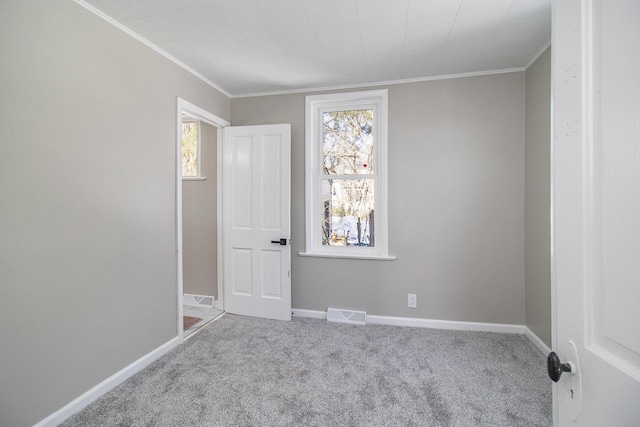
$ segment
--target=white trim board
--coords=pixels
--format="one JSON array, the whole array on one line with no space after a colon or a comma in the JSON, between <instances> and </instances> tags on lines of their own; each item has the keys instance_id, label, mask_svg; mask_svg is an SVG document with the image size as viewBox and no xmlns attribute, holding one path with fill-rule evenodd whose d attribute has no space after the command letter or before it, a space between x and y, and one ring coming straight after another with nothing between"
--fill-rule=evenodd
<instances>
[{"instance_id":1,"label":"white trim board","mask_svg":"<svg viewBox=\"0 0 640 427\"><path fill-rule=\"evenodd\" d=\"M425 319L368 315L367 318L367 323L371 324L390 325L451 330L489 332L519 334L524 334L524 326L520 325L472 322L456 321L449 321L433 319Z\"/></svg>"},{"instance_id":2,"label":"white trim board","mask_svg":"<svg viewBox=\"0 0 640 427\"><path fill-rule=\"evenodd\" d=\"M143 37L139 35L92 5L83 0L75 0L73 1L110 24L164 57L177 65L183 69L226 96L230 98L233 96L225 90L190 67L174 57Z\"/></svg>"},{"instance_id":3,"label":"white trim board","mask_svg":"<svg viewBox=\"0 0 640 427\"><path fill-rule=\"evenodd\" d=\"M426 328L469 331L494 332L502 333L525 334L525 325L503 324L456 321L450 321L431 319L413 318L371 315L367 315L367 324L374 324ZM322 311L299 309L292 309L292 316L325 320L327 319L327 313Z\"/></svg>"},{"instance_id":4,"label":"white trim board","mask_svg":"<svg viewBox=\"0 0 640 427\"><path fill-rule=\"evenodd\" d=\"M524 331L525 336L538 348L545 357L551 352L550 346L549 348L535 333L525 326Z\"/></svg>"},{"instance_id":5,"label":"white trim board","mask_svg":"<svg viewBox=\"0 0 640 427\"><path fill-rule=\"evenodd\" d=\"M231 126L229 122L200 107L176 96L176 159L176 175L175 179L176 191L176 255L177 277L177 311L176 328L179 339L184 339L183 320L184 289L183 278L183 254L182 249L183 245L182 202L181 152L181 125L183 112L194 118L217 128L217 168L218 172L217 191L218 220L217 225L217 235L221 236L222 225L221 220L222 216L221 211L221 175L222 163L221 148L222 136L221 127ZM222 268L218 268L218 294L217 309L224 310L223 305ZM222 248L221 237L217 241L218 253L218 266L222 266Z\"/></svg>"},{"instance_id":6,"label":"white trim board","mask_svg":"<svg viewBox=\"0 0 640 427\"><path fill-rule=\"evenodd\" d=\"M292 317L309 318L323 320L327 320L327 312L325 311L310 310L302 309L292 309Z\"/></svg>"},{"instance_id":7,"label":"white trim board","mask_svg":"<svg viewBox=\"0 0 640 427\"><path fill-rule=\"evenodd\" d=\"M385 86L410 83L430 81L451 79L492 75L518 72L522 72L527 69L523 67L515 67L517 68L499 69L464 73L429 76L424 77L401 79L375 82L317 87L276 91L266 92L260 92L230 95L231 99L268 96L301 93L309 93L325 91L358 89L361 88L374 88L380 86Z\"/></svg>"},{"instance_id":8,"label":"white trim board","mask_svg":"<svg viewBox=\"0 0 640 427\"><path fill-rule=\"evenodd\" d=\"M301 88L297 89L263 92L232 94L200 73L133 31L84 0L72 0L77 4L156 52L185 70L224 95L231 99L239 98L268 96L288 94L351 89L417 82L445 79L467 77L525 71L528 66L536 60L535 56L526 67L520 67L454 74L422 77L418 78L400 79L387 81L356 84L338 85L322 87Z\"/></svg>"},{"instance_id":9,"label":"white trim board","mask_svg":"<svg viewBox=\"0 0 640 427\"><path fill-rule=\"evenodd\" d=\"M79 412L87 406L128 379L182 343L183 339L175 337L170 340L149 353L143 356L115 374L101 382L60 409L37 423L34 427L52 427L57 426L75 414Z\"/></svg>"},{"instance_id":10,"label":"white trim board","mask_svg":"<svg viewBox=\"0 0 640 427\"><path fill-rule=\"evenodd\" d=\"M551 40L549 40L530 60L525 66L524 68L525 72L547 49L551 46Z\"/></svg>"},{"instance_id":11,"label":"white trim board","mask_svg":"<svg viewBox=\"0 0 640 427\"><path fill-rule=\"evenodd\" d=\"M57 411L37 423L34 427L53 427L60 424L87 406L178 346L183 340L178 337L175 337L95 386ZM434 320L370 315L366 317L368 323L373 324L420 327L455 330L493 332L524 334L545 356L552 350L526 326L516 325ZM299 309L292 309L292 317L308 318L326 320L327 313L322 311ZM216 320L223 316L219 316Z\"/></svg>"},{"instance_id":12,"label":"white trim board","mask_svg":"<svg viewBox=\"0 0 640 427\"><path fill-rule=\"evenodd\" d=\"M377 82L368 82L364 83L316 87L274 91L248 93L232 94L200 73L138 34L123 25L97 8L83 0L72 0L76 3L128 35L169 60L193 75L205 83L231 99L239 98L256 97L335 90L341 90L356 89L366 87L386 86L390 85L437 80L498 74L525 71L549 45L550 41L523 67L519 67L453 74L430 76L415 78L400 79Z\"/></svg>"},{"instance_id":13,"label":"white trim board","mask_svg":"<svg viewBox=\"0 0 640 427\"><path fill-rule=\"evenodd\" d=\"M450 330L471 331L518 334L523 335L532 342L539 351L546 356L552 351L542 340L525 325L485 323L478 322L448 321L432 319L411 318L371 315L367 315L367 324L373 324L440 329ZM292 309L292 317L309 318L323 320L327 320L327 312L323 311L300 309Z\"/></svg>"}]
</instances>

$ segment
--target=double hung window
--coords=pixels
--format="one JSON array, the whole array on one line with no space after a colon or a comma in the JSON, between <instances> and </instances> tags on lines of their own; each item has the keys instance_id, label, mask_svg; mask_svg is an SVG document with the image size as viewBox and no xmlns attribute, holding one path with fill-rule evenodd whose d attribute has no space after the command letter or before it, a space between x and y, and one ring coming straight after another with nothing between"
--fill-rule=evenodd
<instances>
[{"instance_id":1,"label":"double hung window","mask_svg":"<svg viewBox=\"0 0 640 427\"><path fill-rule=\"evenodd\" d=\"M386 157L387 153L387 90L348 93L311 96L306 97L306 251L303 255L361 258L388 258Z\"/></svg>"}]
</instances>

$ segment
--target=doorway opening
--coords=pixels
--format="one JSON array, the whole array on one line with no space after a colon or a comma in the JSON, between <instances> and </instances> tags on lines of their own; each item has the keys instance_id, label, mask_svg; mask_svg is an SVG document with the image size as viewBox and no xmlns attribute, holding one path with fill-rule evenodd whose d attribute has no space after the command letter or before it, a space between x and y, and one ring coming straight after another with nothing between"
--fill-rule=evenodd
<instances>
[{"instance_id":1,"label":"doorway opening","mask_svg":"<svg viewBox=\"0 0 640 427\"><path fill-rule=\"evenodd\" d=\"M180 339L184 339L197 331L205 324L222 314L224 310L222 282L221 221L221 162L222 128L231 125L227 121L205 110L178 97L177 101L176 134L176 243L177 265L177 332ZM183 157L186 161L186 174L183 170Z\"/></svg>"}]
</instances>

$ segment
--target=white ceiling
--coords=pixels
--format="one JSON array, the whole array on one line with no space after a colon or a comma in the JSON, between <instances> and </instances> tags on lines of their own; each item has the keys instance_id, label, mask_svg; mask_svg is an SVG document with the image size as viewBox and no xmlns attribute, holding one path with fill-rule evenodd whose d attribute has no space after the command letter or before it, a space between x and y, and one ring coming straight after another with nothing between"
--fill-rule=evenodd
<instances>
[{"instance_id":1,"label":"white ceiling","mask_svg":"<svg viewBox=\"0 0 640 427\"><path fill-rule=\"evenodd\" d=\"M433 78L444 76L522 69L548 45L551 37L551 0L84 0L77 0L81 4L88 4L193 71L232 97L238 96Z\"/></svg>"}]
</instances>

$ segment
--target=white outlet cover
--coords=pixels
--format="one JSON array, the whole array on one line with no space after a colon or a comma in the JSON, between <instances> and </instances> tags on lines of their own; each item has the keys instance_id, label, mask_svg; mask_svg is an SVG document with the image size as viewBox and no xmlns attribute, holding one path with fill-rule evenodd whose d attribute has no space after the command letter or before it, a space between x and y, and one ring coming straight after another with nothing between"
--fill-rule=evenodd
<instances>
[{"instance_id":1,"label":"white outlet cover","mask_svg":"<svg viewBox=\"0 0 640 427\"><path fill-rule=\"evenodd\" d=\"M411 308L417 308L417 295L415 294L408 294L408 307Z\"/></svg>"}]
</instances>

